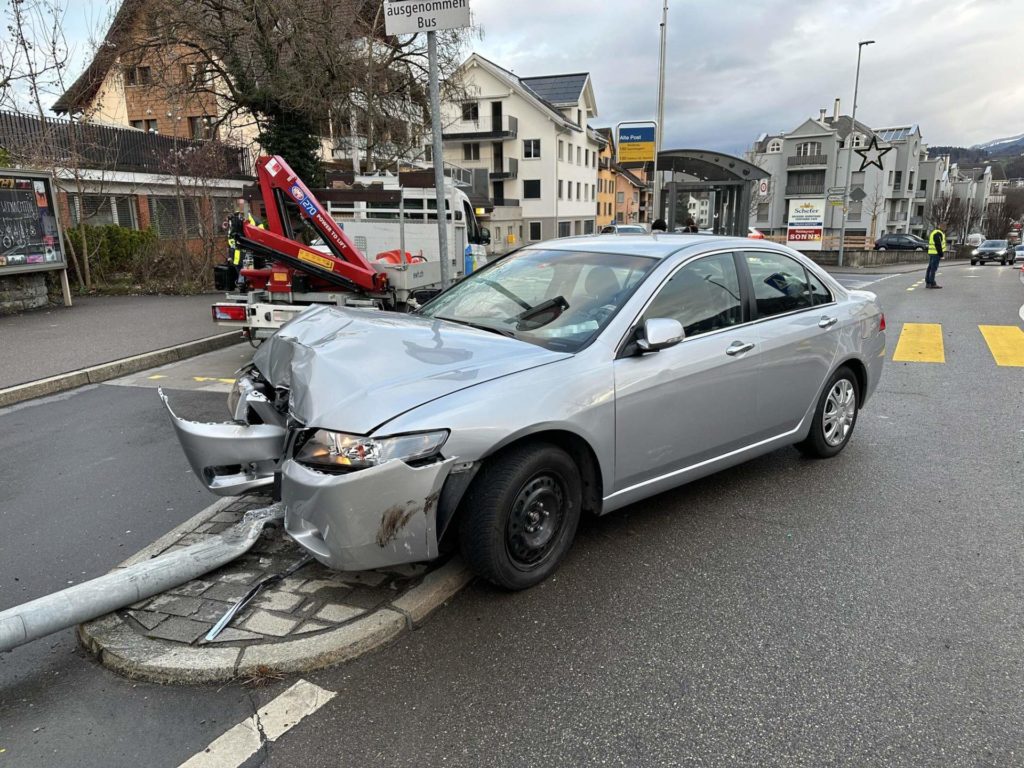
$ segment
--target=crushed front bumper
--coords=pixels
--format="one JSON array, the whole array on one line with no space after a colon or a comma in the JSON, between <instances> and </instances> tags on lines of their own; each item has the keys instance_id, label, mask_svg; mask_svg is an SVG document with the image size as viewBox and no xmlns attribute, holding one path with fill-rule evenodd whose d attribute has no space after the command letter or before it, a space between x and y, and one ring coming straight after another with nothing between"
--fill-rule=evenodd
<instances>
[{"instance_id":1,"label":"crushed front bumper","mask_svg":"<svg viewBox=\"0 0 1024 768\"><path fill-rule=\"evenodd\" d=\"M290 459L283 462L281 488L286 530L298 543L323 564L336 570L361 570L432 559L438 555L437 529L437 507L442 488L455 460L450 458L417 468L396 459L375 467L341 475L320 473Z\"/></svg>"},{"instance_id":2,"label":"crushed front bumper","mask_svg":"<svg viewBox=\"0 0 1024 768\"><path fill-rule=\"evenodd\" d=\"M237 495L271 485L286 447L287 431L284 427L269 424L247 425L240 423L202 423L183 419L175 414L162 388L159 394L167 410L182 447L195 474L212 493L223 496Z\"/></svg>"}]
</instances>

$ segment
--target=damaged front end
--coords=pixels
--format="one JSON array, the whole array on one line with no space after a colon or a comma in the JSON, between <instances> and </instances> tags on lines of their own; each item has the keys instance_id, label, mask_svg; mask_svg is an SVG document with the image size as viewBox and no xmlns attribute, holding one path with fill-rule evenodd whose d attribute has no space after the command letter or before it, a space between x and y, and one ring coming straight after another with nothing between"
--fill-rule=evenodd
<instances>
[{"instance_id":1,"label":"damaged front end","mask_svg":"<svg viewBox=\"0 0 1024 768\"><path fill-rule=\"evenodd\" d=\"M307 428L288 413L289 390L271 385L256 368L248 368L235 384L228 404L236 420L225 423L201 423L183 419L174 412L165 393L160 393L193 471L210 491L219 495L237 495L273 486L285 510L285 530L307 551L327 567L344 571L361 570L432 559L438 556L438 541L455 508L451 488L466 489L469 467L441 455L448 431L393 436L369 437ZM444 489L455 467L457 479Z\"/></svg>"}]
</instances>

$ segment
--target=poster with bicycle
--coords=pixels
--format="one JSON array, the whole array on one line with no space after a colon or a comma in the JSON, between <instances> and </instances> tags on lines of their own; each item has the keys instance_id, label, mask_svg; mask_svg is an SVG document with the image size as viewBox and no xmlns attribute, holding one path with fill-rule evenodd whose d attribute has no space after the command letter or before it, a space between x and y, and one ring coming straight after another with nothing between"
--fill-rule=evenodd
<instances>
[{"instance_id":1,"label":"poster with bicycle","mask_svg":"<svg viewBox=\"0 0 1024 768\"><path fill-rule=\"evenodd\" d=\"M21 171L0 171L0 276L39 270L65 269L66 265L59 232L58 214L56 209L52 181L48 176Z\"/></svg>"}]
</instances>

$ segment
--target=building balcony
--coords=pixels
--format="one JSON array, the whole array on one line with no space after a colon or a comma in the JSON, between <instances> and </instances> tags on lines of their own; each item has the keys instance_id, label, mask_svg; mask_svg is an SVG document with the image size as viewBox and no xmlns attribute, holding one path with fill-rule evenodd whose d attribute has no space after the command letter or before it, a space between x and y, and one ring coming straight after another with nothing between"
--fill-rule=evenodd
<instances>
[{"instance_id":1,"label":"building balcony","mask_svg":"<svg viewBox=\"0 0 1024 768\"><path fill-rule=\"evenodd\" d=\"M824 181L808 184L788 183L786 187L786 195L825 195L825 189Z\"/></svg>"},{"instance_id":2,"label":"building balcony","mask_svg":"<svg viewBox=\"0 0 1024 768\"><path fill-rule=\"evenodd\" d=\"M495 207L520 207L520 200L511 198L495 198L493 201Z\"/></svg>"},{"instance_id":3,"label":"building balcony","mask_svg":"<svg viewBox=\"0 0 1024 768\"><path fill-rule=\"evenodd\" d=\"M850 211L847 216L847 221L852 222L858 222L862 221L863 215L861 211Z\"/></svg>"},{"instance_id":4,"label":"building balcony","mask_svg":"<svg viewBox=\"0 0 1024 768\"><path fill-rule=\"evenodd\" d=\"M489 173L490 180L494 181L509 180L518 178L518 159L514 158L506 158L503 164L496 160L494 165Z\"/></svg>"},{"instance_id":5,"label":"building balcony","mask_svg":"<svg viewBox=\"0 0 1024 768\"><path fill-rule=\"evenodd\" d=\"M442 137L444 141L474 141L516 139L518 132L518 120L515 116L506 115L495 121L491 116L483 116L474 121L460 120L455 122L443 130Z\"/></svg>"},{"instance_id":6,"label":"building balcony","mask_svg":"<svg viewBox=\"0 0 1024 768\"><path fill-rule=\"evenodd\" d=\"M923 199L927 197L927 190L919 190L915 190L914 197L918 199Z\"/></svg>"},{"instance_id":7,"label":"building balcony","mask_svg":"<svg viewBox=\"0 0 1024 768\"><path fill-rule=\"evenodd\" d=\"M889 195L889 198L894 199L910 198L914 193L910 190L903 189L895 186Z\"/></svg>"},{"instance_id":8,"label":"building balcony","mask_svg":"<svg viewBox=\"0 0 1024 768\"><path fill-rule=\"evenodd\" d=\"M823 166L828 164L828 156L823 154L818 155L798 156L792 156L787 158L787 166L791 167L798 166Z\"/></svg>"},{"instance_id":9,"label":"building balcony","mask_svg":"<svg viewBox=\"0 0 1024 768\"><path fill-rule=\"evenodd\" d=\"M910 219L910 224L913 226L921 226L924 224L924 220L923 216L912 216Z\"/></svg>"},{"instance_id":10,"label":"building balcony","mask_svg":"<svg viewBox=\"0 0 1024 768\"><path fill-rule=\"evenodd\" d=\"M908 211L898 211L890 214L888 219L893 222L903 222L907 221L908 217Z\"/></svg>"}]
</instances>

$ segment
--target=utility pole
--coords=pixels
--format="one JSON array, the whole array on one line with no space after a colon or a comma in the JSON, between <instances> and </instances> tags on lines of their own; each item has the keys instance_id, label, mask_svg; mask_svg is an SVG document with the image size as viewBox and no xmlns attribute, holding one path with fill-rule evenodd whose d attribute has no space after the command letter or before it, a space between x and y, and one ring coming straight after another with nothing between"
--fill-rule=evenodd
<instances>
[{"instance_id":1,"label":"utility pole","mask_svg":"<svg viewBox=\"0 0 1024 768\"><path fill-rule=\"evenodd\" d=\"M852 161L854 138L856 127L856 114L862 51L864 47L876 43L872 40L859 42L853 104L851 119L851 129L846 139L848 148L846 170L846 178L843 195L843 205L837 264L841 267L844 261L845 237L848 209L850 201L850 188L852 176Z\"/></svg>"},{"instance_id":2,"label":"utility pole","mask_svg":"<svg viewBox=\"0 0 1024 768\"><path fill-rule=\"evenodd\" d=\"M437 51L436 31L427 31L429 67L429 89L432 130L432 149L436 198L436 208L440 257L440 278L442 288L447 288L450 282L450 255L448 251L448 238L446 204L446 198L444 181L441 110L439 86L439 69Z\"/></svg>"},{"instance_id":3,"label":"utility pole","mask_svg":"<svg viewBox=\"0 0 1024 768\"><path fill-rule=\"evenodd\" d=\"M662 19L660 27L660 53L659 76L658 109L658 120L656 130L655 156L653 170L653 211L649 217L652 223L657 218L661 217L660 205L661 201L661 187L658 174L658 159L662 146L662 133L664 129L664 105L665 83L666 53L668 0L664 0Z\"/></svg>"}]
</instances>

